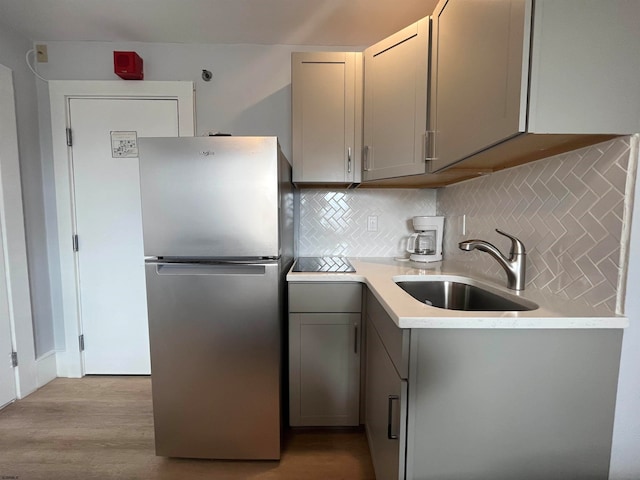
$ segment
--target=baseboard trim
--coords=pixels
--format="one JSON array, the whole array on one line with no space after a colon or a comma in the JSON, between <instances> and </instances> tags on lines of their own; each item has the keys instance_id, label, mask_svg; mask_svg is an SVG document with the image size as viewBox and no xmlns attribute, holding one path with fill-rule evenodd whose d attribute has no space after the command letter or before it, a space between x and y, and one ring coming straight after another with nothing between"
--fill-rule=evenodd
<instances>
[{"instance_id":1,"label":"baseboard trim","mask_svg":"<svg viewBox=\"0 0 640 480\"><path fill-rule=\"evenodd\" d=\"M56 351L51 351L36 359L37 381L37 389L45 385L57 377L57 366Z\"/></svg>"}]
</instances>

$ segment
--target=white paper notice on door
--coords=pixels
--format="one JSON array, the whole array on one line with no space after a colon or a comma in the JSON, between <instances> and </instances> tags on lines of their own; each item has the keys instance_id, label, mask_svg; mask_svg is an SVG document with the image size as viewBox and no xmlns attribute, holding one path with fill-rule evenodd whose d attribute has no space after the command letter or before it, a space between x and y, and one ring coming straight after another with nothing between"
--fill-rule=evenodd
<instances>
[{"instance_id":1,"label":"white paper notice on door","mask_svg":"<svg viewBox=\"0 0 640 480\"><path fill-rule=\"evenodd\" d=\"M134 158L138 157L137 132L135 131L111 131L111 140L112 158Z\"/></svg>"}]
</instances>

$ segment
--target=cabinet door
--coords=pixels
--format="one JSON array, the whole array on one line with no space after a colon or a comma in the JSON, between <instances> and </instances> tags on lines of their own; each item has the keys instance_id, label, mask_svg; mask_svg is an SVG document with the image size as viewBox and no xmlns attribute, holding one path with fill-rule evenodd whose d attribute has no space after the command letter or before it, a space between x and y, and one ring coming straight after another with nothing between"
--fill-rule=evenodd
<instances>
[{"instance_id":1,"label":"cabinet door","mask_svg":"<svg viewBox=\"0 0 640 480\"><path fill-rule=\"evenodd\" d=\"M359 426L360 331L360 313L304 313L290 315L289 334L290 390L290 426Z\"/></svg>"},{"instance_id":2,"label":"cabinet door","mask_svg":"<svg viewBox=\"0 0 640 480\"><path fill-rule=\"evenodd\" d=\"M366 430L372 459L377 480L405 479L405 460L407 400L407 382L401 379L386 351L381 339L372 322L368 320L366 335L366 396L365 400L366 418Z\"/></svg>"},{"instance_id":3,"label":"cabinet door","mask_svg":"<svg viewBox=\"0 0 640 480\"><path fill-rule=\"evenodd\" d=\"M530 0L496 0L489 2L479 2L475 0L442 0L433 13L433 33L430 123L430 130L435 130L435 152L430 153L435 157L430 166L430 171L437 171L525 130L530 26Z\"/></svg>"},{"instance_id":4,"label":"cabinet door","mask_svg":"<svg viewBox=\"0 0 640 480\"><path fill-rule=\"evenodd\" d=\"M360 180L359 165L361 125L361 100L357 99L362 96L362 58L360 53L350 52L322 52L300 53L292 53L292 112L293 182L330 183L350 183Z\"/></svg>"},{"instance_id":5,"label":"cabinet door","mask_svg":"<svg viewBox=\"0 0 640 480\"><path fill-rule=\"evenodd\" d=\"M365 74L363 180L369 180L425 173L425 152L424 146L427 116L428 66L430 19L425 18L365 50L364 54Z\"/></svg>"}]
</instances>

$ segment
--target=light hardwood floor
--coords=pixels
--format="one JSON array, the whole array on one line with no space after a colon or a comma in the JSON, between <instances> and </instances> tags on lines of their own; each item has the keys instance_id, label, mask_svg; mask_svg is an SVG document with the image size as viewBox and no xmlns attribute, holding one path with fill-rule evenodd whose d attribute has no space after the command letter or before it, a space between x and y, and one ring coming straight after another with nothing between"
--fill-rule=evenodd
<instances>
[{"instance_id":1,"label":"light hardwood floor","mask_svg":"<svg viewBox=\"0 0 640 480\"><path fill-rule=\"evenodd\" d=\"M305 431L285 433L281 462L248 462L170 459L155 456L154 450L150 379L146 377L87 377L80 379L57 379L28 397L0 410L0 478L16 478L20 480L159 479L205 479L226 480L245 479L258 480L285 479L290 480L375 479L364 433L352 431Z\"/></svg>"}]
</instances>

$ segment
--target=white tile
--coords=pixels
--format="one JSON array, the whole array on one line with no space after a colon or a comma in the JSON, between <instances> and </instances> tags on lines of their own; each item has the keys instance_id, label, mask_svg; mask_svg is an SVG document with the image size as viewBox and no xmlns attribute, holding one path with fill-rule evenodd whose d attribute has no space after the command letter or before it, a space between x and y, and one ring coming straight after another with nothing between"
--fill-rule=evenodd
<instances>
[{"instance_id":1,"label":"white tile","mask_svg":"<svg viewBox=\"0 0 640 480\"><path fill-rule=\"evenodd\" d=\"M579 299L590 304L615 308L615 292L620 272L619 256L622 233L622 210L625 193L630 148L628 137L623 137L595 146L571 152L437 190L393 189L322 190L318 189L302 190L300 194L299 255L404 256L405 239L412 232L411 218L416 215L435 215L436 211L451 218L466 215L467 234L462 236L459 228L450 228L451 222L446 223L444 241L444 258L457 258L499 281L504 281L504 271L490 256L481 252L461 252L456 244L464 239L480 238L491 242L508 253L509 242L493 230L500 228L519 237L528 249L529 282L567 299ZM367 218L370 214L378 216L378 232L367 231Z\"/></svg>"},{"instance_id":2,"label":"white tile","mask_svg":"<svg viewBox=\"0 0 640 480\"><path fill-rule=\"evenodd\" d=\"M623 137L607 142L504 171L440 190L438 197L438 212L444 216L467 214L468 233L465 238L481 238L504 248L503 242L492 229L498 227L519 237L528 249L529 283L570 299L581 299L593 306L600 305L615 308L614 297L620 272L618 259L622 234L622 208L625 192L630 149L628 137ZM457 232L445 232L445 257L468 261L476 269L495 277L497 281L503 281L504 273L497 263L489 255L479 252L461 252L456 244L463 239Z\"/></svg>"},{"instance_id":3,"label":"white tile","mask_svg":"<svg viewBox=\"0 0 640 480\"><path fill-rule=\"evenodd\" d=\"M436 191L432 189L364 189L336 191L313 189L304 189L300 195L299 256L326 255L371 256L395 256L404 255L405 239L412 231L411 222L412 216L425 215L435 215L436 207ZM378 216L378 230L374 232L367 231L367 218L371 215Z\"/></svg>"}]
</instances>

